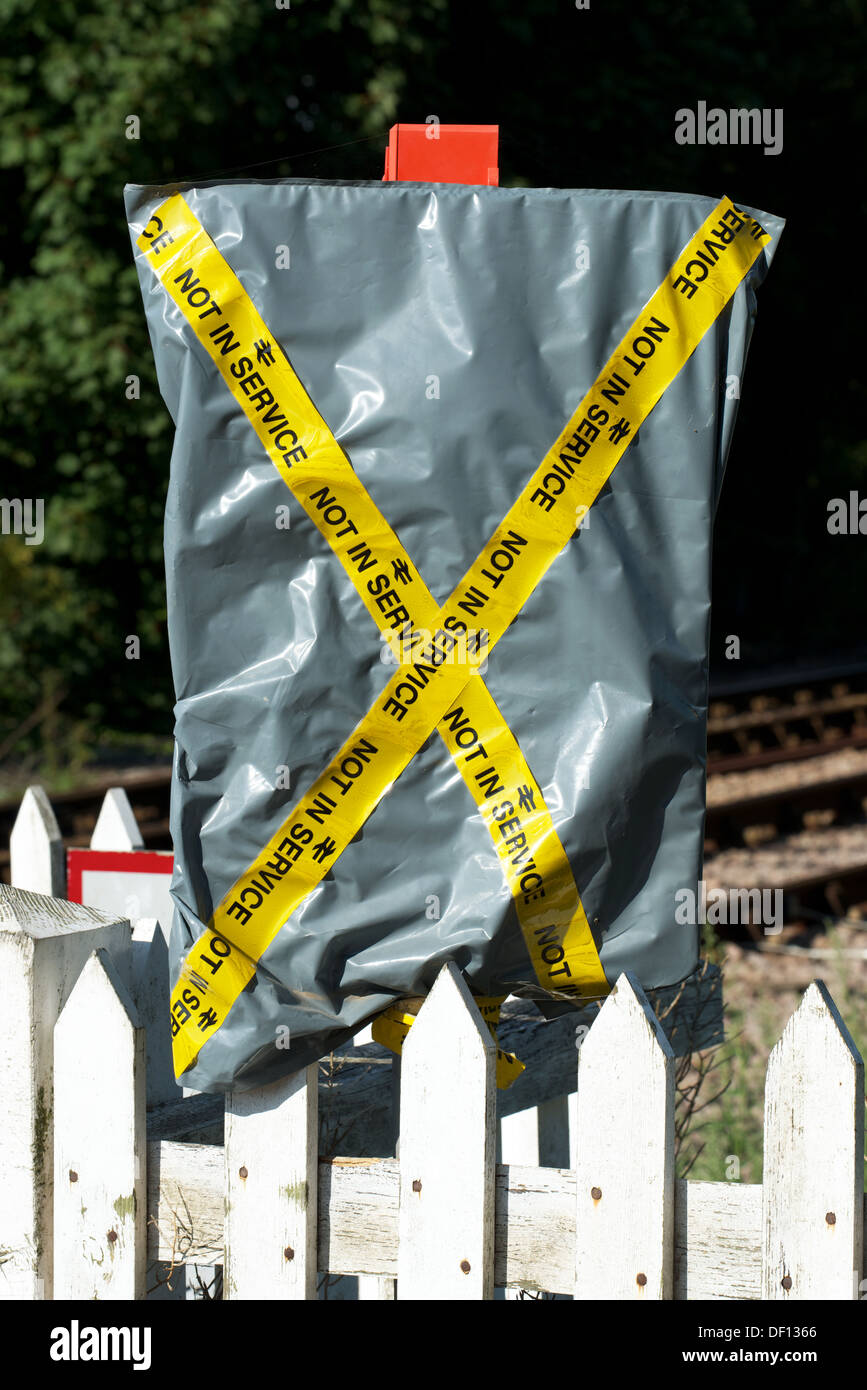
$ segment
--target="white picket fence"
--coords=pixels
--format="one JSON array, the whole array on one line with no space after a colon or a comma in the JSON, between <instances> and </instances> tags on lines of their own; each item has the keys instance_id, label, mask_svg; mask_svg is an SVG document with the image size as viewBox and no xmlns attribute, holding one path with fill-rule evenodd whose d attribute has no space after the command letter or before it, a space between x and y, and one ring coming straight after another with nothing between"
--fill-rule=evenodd
<instances>
[{"instance_id":1,"label":"white picket fence","mask_svg":"<svg viewBox=\"0 0 867 1390\"><path fill-rule=\"evenodd\" d=\"M495 1099L493 1042L457 969L445 966L409 1035L400 1069L393 1134L382 1136L382 1099L392 1068L376 1048L355 1047L324 1087L316 1067L274 1085L220 1099L182 1092L171 1075L165 1014L167 958L163 934L154 921L132 923L61 900L66 884L56 822L44 792L28 791L12 837L13 888L0 893L0 1298L139 1298L170 1270L206 1275L223 1266L223 1296L231 1298L314 1298L323 1275L356 1277L360 1298L482 1298L528 1290L582 1298L859 1298L863 1244L863 1064L823 985L811 985L771 1058L766 1083L764 1184L676 1180L674 1168L674 1054L639 984L624 975L576 1052L573 1021L518 1023L529 1078ZM123 792L106 797L92 846L133 850L142 842Z\"/></svg>"},{"instance_id":2,"label":"white picket fence","mask_svg":"<svg viewBox=\"0 0 867 1390\"><path fill-rule=\"evenodd\" d=\"M224 1267L224 1297L239 1299L314 1299L318 1273L365 1276L368 1295L401 1299L484 1299L498 1288L537 1290L595 1299L851 1299L861 1296L863 1236L863 1064L824 986L812 984L770 1058L766 1086L764 1184L675 1180L674 1055L638 983L623 974L577 1054L577 1140L571 1168L496 1164L495 1044L457 968L444 966L405 1043L400 1076L399 1153L396 1158L318 1157L317 1068L226 1099L223 1145L148 1139L144 1033L129 994L131 928L91 909L10 887L0 891L0 1096L0 1298L132 1299L144 1297L149 1261Z\"/></svg>"}]
</instances>

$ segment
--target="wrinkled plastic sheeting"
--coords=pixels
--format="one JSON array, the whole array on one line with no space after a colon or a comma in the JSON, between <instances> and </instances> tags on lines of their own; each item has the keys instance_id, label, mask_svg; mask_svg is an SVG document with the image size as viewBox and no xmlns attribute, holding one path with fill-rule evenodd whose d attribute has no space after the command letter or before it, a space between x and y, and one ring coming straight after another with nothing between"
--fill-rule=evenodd
<instances>
[{"instance_id":1,"label":"wrinkled plastic sheeting","mask_svg":"<svg viewBox=\"0 0 867 1390\"><path fill-rule=\"evenodd\" d=\"M292 362L302 382L438 601L444 601L484 545L630 325L717 200L678 194L280 180L201 184L181 190ZM701 877L712 522L739 402L726 381L742 378L756 300L783 221L750 207L773 239L656 407L590 511L489 658L486 681L540 783L574 873L609 981L628 968L649 988L675 984L697 968L699 928L676 923L676 893ZM138 265L161 391L176 425L165 520L170 651L177 699L171 821L175 851L172 977L219 902L371 705L390 675L379 635L339 562L283 483L225 385L147 265ZM479 994L533 993L534 973L488 832L437 733L422 748L351 844L271 943L256 977L183 1079L198 1090L244 1088L295 1070L337 1046L396 997L427 993L444 961L454 960ZM131 186L125 194L132 238L172 189ZM288 504L290 529L274 524Z\"/></svg>"}]
</instances>

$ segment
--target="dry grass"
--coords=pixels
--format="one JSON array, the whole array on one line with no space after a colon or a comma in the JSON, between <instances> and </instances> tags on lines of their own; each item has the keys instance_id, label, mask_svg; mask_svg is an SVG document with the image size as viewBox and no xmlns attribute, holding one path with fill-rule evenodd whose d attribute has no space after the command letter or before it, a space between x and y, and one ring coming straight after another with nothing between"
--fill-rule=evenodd
<instances>
[{"instance_id":1,"label":"dry grass","mask_svg":"<svg viewBox=\"0 0 867 1390\"><path fill-rule=\"evenodd\" d=\"M867 929L855 922L817 922L815 931L788 938L785 944L830 953L824 957L795 954L776 945L776 938L769 938L767 951L734 944L710 942L710 948L723 970L727 1041L706 1054L694 1054L679 1068L677 1118L679 1175L702 1180L760 1182L762 1177L762 1142L765 1072L770 1053L812 979L823 979L862 1056L867 1045L867 962L848 953L867 951Z\"/></svg>"}]
</instances>

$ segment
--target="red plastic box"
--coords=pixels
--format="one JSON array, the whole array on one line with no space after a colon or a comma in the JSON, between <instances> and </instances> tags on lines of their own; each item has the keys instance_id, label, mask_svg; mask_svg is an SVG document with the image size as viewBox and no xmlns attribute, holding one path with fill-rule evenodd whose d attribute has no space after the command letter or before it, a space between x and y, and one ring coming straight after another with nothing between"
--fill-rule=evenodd
<instances>
[{"instance_id":1,"label":"red plastic box","mask_svg":"<svg viewBox=\"0 0 867 1390\"><path fill-rule=\"evenodd\" d=\"M390 129L383 181L412 181L457 183L475 185L498 185L498 125L447 125L431 121L424 124L397 124Z\"/></svg>"}]
</instances>

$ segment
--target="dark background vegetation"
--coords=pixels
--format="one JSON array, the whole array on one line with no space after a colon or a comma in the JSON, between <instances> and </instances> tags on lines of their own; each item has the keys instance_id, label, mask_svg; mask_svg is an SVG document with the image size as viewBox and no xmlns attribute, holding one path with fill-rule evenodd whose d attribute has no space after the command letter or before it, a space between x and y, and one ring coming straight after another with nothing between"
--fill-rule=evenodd
<instances>
[{"instance_id":1,"label":"dark background vegetation","mask_svg":"<svg viewBox=\"0 0 867 1390\"><path fill-rule=\"evenodd\" d=\"M788 218L777 259L763 288L716 535L712 669L726 676L725 635L742 637L741 673L773 663L817 663L863 649L867 537L827 535L827 499L867 488L867 430L858 375L863 354L855 253L864 231L865 68L867 19L860 0L793 0L774 9L752 3L596 0L583 12L570 1L292 0L288 11L269 0L0 0L0 362L2 366L0 496L45 498L47 531L41 547L4 536L0 551L0 759L32 753L74 761L99 733L168 735L173 721L161 546L172 425L158 393L123 210L122 185L237 171L263 176L380 178L388 127L396 121L499 122L501 183L676 190L733 198ZM701 101L724 107L782 107L784 151L767 157L760 147L680 146L674 141L675 111ZM124 660L125 638L140 635L141 661ZM141 377L141 400L125 400L125 377ZM140 116L141 139L125 139L125 117Z\"/></svg>"}]
</instances>

